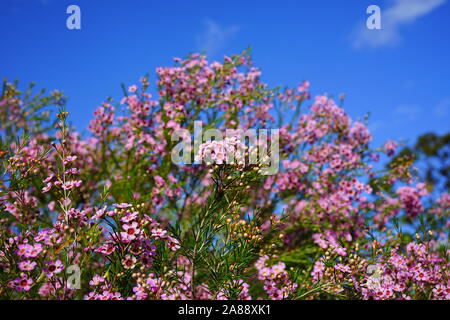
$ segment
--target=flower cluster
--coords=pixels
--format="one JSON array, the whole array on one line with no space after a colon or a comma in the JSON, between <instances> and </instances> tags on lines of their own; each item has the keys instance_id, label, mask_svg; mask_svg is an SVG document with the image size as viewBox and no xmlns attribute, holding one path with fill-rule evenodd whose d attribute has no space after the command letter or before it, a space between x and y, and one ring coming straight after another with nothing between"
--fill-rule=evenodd
<instances>
[{"instance_id":1,"label":"flower cluster","mask_svg":"<svg viewBox=\"0 0 450 320\"><path fill-rule=\"evenodd\" d=\"M267 261L270 258L266 255L259 258L255 264L258 271L258 279L264 281L264 289L270 299L277 300L288 298L291 293L296 289L298 285L290 281L288 274L285 269L286 267L285 263L279 262L270 266L267 265Z\"/></svg>"},{"instance_id":2,"label":"flower cluster","mask_svg":"<svg viewBox=\"0 0 450 320\"><path fill-rule=\"evenodd\" d=\"M246 146L239 140L235 137L227 137L221 141L211 141L200 145L198 153L195 158L195 161L203 161L207 164L230 164L239 163L243 165L245 162L245 152Z\"/></svg>"},{"instance_id":3,"label":"flower cluster","mask_svg":"<svg viewBox=\"0 0 450 320\"><path fill-rule=\"evenodd\" d=\"M413 168L413 160L398 154L396 142L390 141L375 149L366 119L354 121L337 101L326 95L311 95L309 81L303 81L296 88L272 89L261 80L261 71L253 65L248 52L209 63L204 55L193 54L184 59L174 58L174 65L157 69L153 89L151 77L142 77L138 84L131 84L120 101L109 99L97 108L89 125L89 134L84 136L68 125L65 98L58 90L46 95L20 91L15 84L5 82L0 98L0 288L0 299L87 299L91 300L148 299L450 299L449 256L450 198L448 190L441 194L420 181ZM196 120L223 133L229 129L236 133L223 139L209 140L204 137L194 155L195 165L174 163L171 158L176 147L173 137L181 131L187 140ZM260 158L262 145L249 146L236 134L249 129L278 130L277 154L268 153ZM279 161L279 169L265 176L266 160L274 155ZM393 161L384 169L378 163L388 157Z\"/></svg>"}]
</instances>

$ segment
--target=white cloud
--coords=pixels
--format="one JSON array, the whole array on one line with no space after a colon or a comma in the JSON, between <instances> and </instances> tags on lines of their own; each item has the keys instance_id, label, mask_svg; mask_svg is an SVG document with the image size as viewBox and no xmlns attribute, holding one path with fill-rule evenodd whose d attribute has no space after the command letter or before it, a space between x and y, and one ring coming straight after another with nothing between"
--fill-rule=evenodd
<instances>
[{"instance_id":1,"label":"white cloud","mask_svg":"<svg viewBox=\"0 0 450 320\"><path fill-rule=\"evenodd\" d=\"M353 35L353 45L355 48L368 47L373 47L389 46L397 44L401 41L400 28L405 25L412 23L417 19L428 14L429 13L446 2L448 0L391 0L392 5L386 8L381 8L381 25L382 29L376 30L369 30L366 26L366 20L363 25L358 25Z\"/></svg>"},{"instance_id":2,"label":"white cloud","mask_svg":"<svg viewBox=\"0 0 450 320\"><path fill-rule=\"evenodd\" d=\"M445 98L438 103L433 110L434 111L434 115L438 117L443 117L448 115L450 111L450 98Z\"/></svg>"},{"instance_id":3,"label":"white cloud","mask_svg":"<svg viewBox=\"0 0 450 320\"><path fill-rule=\"evenodd\" d=\"M420 107L416 106L412 106L402 105L400 106L399 106L393 110L393 114L400 118L398 120L414 121L417 118L421 111Z\"/></svg>"},{"instance_id":4,"label":"white cloud","mask_svg":"<svg viewBox=\"0 0 450 320\"><path fill-rule=\"evenodd\" d=\"M227 27L223 27L218 24L214 21L209 19L204 22L206 28L202 33L197 35L196 38L197 46L199 50L204 50L207 54L211 56L216 54L223 50L227 43L239 30L239 26L235 25Z\"/></svg>"}]
</instances>

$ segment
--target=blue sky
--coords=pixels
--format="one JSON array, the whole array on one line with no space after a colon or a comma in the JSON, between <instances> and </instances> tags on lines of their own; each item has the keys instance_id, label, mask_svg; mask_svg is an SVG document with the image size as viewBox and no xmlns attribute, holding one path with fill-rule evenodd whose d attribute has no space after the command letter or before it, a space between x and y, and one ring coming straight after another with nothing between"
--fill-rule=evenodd
<instances>
[{"instance_id":1,"label":"blue sky","mask_svg":"<svg viewBox=\"0 0 450 320\"><path fill-rule=\"evenodd\" d=\"M389 138L412 141L420 134L431 131L441 133L449 131L450 114L450 0L373 0L257 1L251 0L203 1L87 0L0 0L0 75L11 80L19 78L22 88L32 80L41 88L62 90L69 98L68 108L74 125L81 130L85 129L94 109L109 95L119 99L121 92L120 83L134 84L139 77L147 73L155 80L155 67L172 64L171 57L184 57L190 52L206 50L212 60L219 60L226 54L239 53L248 46L252 47L254 62L263 70L263 80L273 86L282 85L296 86L304 79L310 80L313 95L327 93L335 96L346 93L345 108L353 118L361 117L367 112L371 113L370 127L375 137L374 142L378 146ZM81 30L67 30L66 25L66 9L71 3L81 7ZM366 8L373 4L380 6L382 30L369 30L364 26L367 18Z\"/></svg>"}]
</instances>

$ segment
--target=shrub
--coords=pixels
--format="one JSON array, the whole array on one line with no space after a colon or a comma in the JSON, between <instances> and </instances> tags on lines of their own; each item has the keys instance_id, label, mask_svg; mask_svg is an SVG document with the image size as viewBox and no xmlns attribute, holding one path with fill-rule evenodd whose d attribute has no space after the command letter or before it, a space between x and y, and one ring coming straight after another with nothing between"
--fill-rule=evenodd
<instances>
[{"instance_id":1,"label":"shrub","mask_svg":"<svg viewBox=\"0 0 450 320\"><path fill-rule=\"evenodd\" d=\"M428 195L427 186L412 175L410 158L397 157L386 170L378 164L380 157L394 157L396 144L391 141L376 150L370 147L371 135L364 120L354 122L330 96L320 95L311 100L308 81L295 88L271 89L260 79L261 73L252 63L249 54L245 52L210 64L205 56L192 54L184 60L176 59L173 67L157 68L157 95L152 98L150 79L145 77L124 91L124 98L118 104L109 99L96 109L89 126L90 136L83 137L67 124L66 98L59 92L33 94L32 88L22 94L15 83L4 83L0 101L1 137L0 297L4 299L435 299L450 299L448 240L450 195L445 193L436 198ZM245 160L259 149L233 137L220 141L202 141L199 154L183 154L184 164L174 163L171 158L179 140L172 138L181 132L193 140L194 121L201 121L203 129L279 129L279 141L269 142L278 149L281 169L273 174L265 174L264 170L275 154L252 163ZM227 161L240 149L238 161Z\"/></svg>"}]
</instances>

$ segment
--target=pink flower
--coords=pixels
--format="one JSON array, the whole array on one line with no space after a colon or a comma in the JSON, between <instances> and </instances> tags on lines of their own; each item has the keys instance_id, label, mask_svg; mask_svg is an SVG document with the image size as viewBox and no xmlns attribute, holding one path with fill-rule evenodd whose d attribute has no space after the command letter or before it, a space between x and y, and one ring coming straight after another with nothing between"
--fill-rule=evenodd
<instances>
[{"instance_id":1,"label":"pink flower","mask_svg":"<svg viewBox=\"0 0 450 320\"><path fill-rule=\"evenodd\" d=\"M120 233L123 240L127 241L131 241L137 238L136 237L138 234L139 236L140 230L138 227L138 223L137 222L133 222L130 224L125 224L122 226L125 231Z\"/></svg>"},{"instance_id":2,"label":"pink flower","mask_svg":"<svg viewBox=\"0 0 450 320\"><path fill-rule=\"evenodd\" d=\"M29 255L32 248L33 250L33 246L32 246L28 244L22 244L18 245L18 250L17 248L16 253L20 256L25 257L29 257Z\"/></svg>"},{"instance_id":3,"label":"pink flower","mask_svg":"<svg viewBox=\"0 0 450 320\"><path fill-rule=\"evenodd\" d=\"M29 291L33 282L33 280L25 275L22 275L22 277L15 280L16 284L16 290L19 291Z\"/></svg>"},{"instance_id":4,"label":"pink flower","mask_svg":"<svg viewBox=\"0 0 450 320\"><path fill-rule=\"evenodd\" d=\"M48 193L46 192L50 191L51 188L53 184L52 182L48 182L46 186L42 188L42 192L44 193Z\"/></svg>"},{"instance_id":5,"label":"pink flower","mask_svg":"<svg viewBox=\"0 0 450 320\"><path fill-rule=\"evenodd\" d=\"M72 162L76 160L77 158L77 156L75 155L71 156L67 156L66 158L66 162Z\"/></svg>"},{"instance_id":6,"label":"pink flower","mask_svg":"<svg viewBox=\"0 0 450 320\"><path fill-rule=\"evenodd\" d=\"M94 286L96 286L104 282L105 280L102 276L96 275L91 279L93 280L90 280L89 285Z\"/></svg>"},{"instance_id":7,"label":"pink flower","mask_svg":"<svg viewBox=\"0 0 450 320\"><path fill-rule=\"evenodd\" d=\"M122 265L123 265L125 269L130 269L134 268L137 260L136 258L130 255L126 255L124 259L122 261Z\"/></svg>"},{"instance_id":8,"label":"pink flower","mask_svg":"<svg viewBox=\"0 0 450 320\"><path fill-rule=\"evenodd\" d=\"M108 255L114 252L115 250L115 249L114 245L110 244L104 244L100 246L94 251L104 254Z\"/></svg>"},{"instance_id":9,"label":"pink flower","mask_svg":"<svg viewBox=\"0 0 450 320\"><path fill-rule=\"evenodd\" d=\"M54 202L56 201L51 201L50 203L49 201L48 208L50 211L54 211L56 203Z\"/></svg>"},{"instance_id":10,"label":"pink flower","mask_svg":"<svg viewBox=\"0 0 450 320\"><path fill-rule=\"evenodd\" d=\"M41 297L45 297L46 298L50 297L56 293L56 290L60 288L61 286L59 282L53 282L55 283L49 282L45 282L40 288L38 292Z\"/></svg>"},{"instance_id":11,"label":"pink flower","mask_svg":"<svg viewBox=\"0 0 450 320\"><path fill-rule=\"evenodd\" d=\"M84 296L84 300L99 300L99 298L98 294L94 292L90 292L87 296Z\"/></svg>"},{"instance_id":12,"label":"pink flower","mask_svg":"<svg viewBox=\"0 0 450 320\"><path fill-rule=\"evenodd\" d=\"M114 204L115 207L119 209L125 209L131 207L132 207L132 205L127 203L121 203L119 204Z\"/></svg>"},{"instance_id":13,"label":"pink flower","mask_svg":"<svg viewBox=\"0 0 450 320\"><path fill-rule=\"evenodd\" d=\"M129 87L128 90L129 92L133 93L137 91L138 87L135 85L133 85Z\"/></svg>"},{"instance_id":14,"label":"pink flower","mask_svg":"<svg viewBox=\"0 0 450 320\"><path fill-rule=\"evenodd\" d=\"M105 206L102 208L97 210L94 216L92 217L95 219L99 219L103 217L105 215L107 207Z\"/></svg>"},{"instance_id":15,"label":"pink flower","mask_svg":"<svg viewBox=\"0 0 450 320\"><path fill-rule=\"evenodd\" d=\"M30 271L34 270L35 266L36 266L36 262L29 260L25 260L27 261L23 261L18 264L20 270L25 271Z\"/></svg>"},{"instance_id":16,"label":"pink flower","mask_svg":"<svg viewBox=\"0 0 450 320\"><path fill-rule=\"evenodd\" d=\"M394 141L387 141L384 146L384 151L388 157L394 155L397 145Z\"/></svg>"},{"instance_id":17,"label":"pink flower","mask_svg":"<svg viewBox=\"0 0 450 320\"><path fill-rule=\"evenodd\" d=\"M419 213L423 211L423 206L420 200L422 189L417 189L409 186L406 186L398 188L397 193L400 197L400 200L404 209L405 209L407 215L412 218L416 217Z\"/></svg>"},{"instance_id":18,"label":"pink flower","mask_svg":"<svg viewBox=\"0 0 450 320\"><path fill-rule=\"evenodd\" d=\"M47 274L48 277L52 277L52 276L61 272L64 268L64 267L61 261L60 260L57 260L53 261L48 261L45 270Z\"/></svg>"},{"instance_id":19,"label":"pink flower","mask_svg":"<svg viewBox=\"0 0 450 320\"><path fill-rule=\"evenodd\" d=\"M68 181L62 184L62 188L65 190L69 190L75 187L80 187L80 186L82 182L81 180L74 180L72 181Z\"/></svg>"},{"instance_id":20,"label":"pink flower","mask_svg":"<svg viewBox=\"0 0 450 320\"><path fill-rule=\"evenodd\" d=\"M308 81L303 81L303 82L298 88L298 92L303 93L308 91L310 84L310 82Z\"/></svg>"},{"instance_id":21,"label":"pink flower","mask_svg":"<svg viewBox=\"0 0 450 320\"><path fill-rule=\"evenodd\" d=\"M121 221L127 223L131 221L136 219L138 216L139 212L135 211L136 212L126 212L124 216L120 218Z\"/></svg>"},{"instance_id":22,"label":"pink flower","mask_svg":"<svg viewBox=\"0 0 450 320\"><path fill-rule=\"evenodd\" d=\"M165 238L167 233L167 231L159 228L156 228L151 230L152 234L150 235L156 239Z\"/></svg>"},{"instance_id":23,"label":"pink flower","mask_svg":"<svg viewBox=\"0 0 450 320\"><path fill-rule=\"evenodd\" d=\"M120 292L113 292L115 293L110 293L109 296L109 300L123 300L123 299Z\"/></svg>"},{"instance_id":24,"label":"pink flower","mask_svg":"<svg viewBox=\"0 0 450 320\"><path fill-rule=\"evenodd\" d=\"M51 182L51 180L55 177L53 176L55 175L51 174L42 182L46 183Z\"/></svg>"},{"instance_id":25,"label":"pink flower","mask_svg":"<svg viewBox=\"0 0 450 320\"><path fill-rule=\"evenodd\" d=\"M174 251L178 250L181 246L179 245L179 241L176 239L172 237L168 236L167 238L168 242L168 245L171 250Z\"/></svg>"},{"instance_id":26,"label":"pink flower","mask_svg":"<svg viewBox=\"0 0 450 320\"><path fill-rule=\"evenodd\" d=\"M41 244L37 243L30 249L28 257L32 257L33 258L38 256L43 250L43 246Z\"/></svg>"},{"instance_id":27,"label":"pink flower","mask_svg":"<svg viewBox=\"0 0 450 320\"><path fill-rule=\"evenodd\" d=\"M156 186L159 188L161 188L165 186L165 182L163 178L161 176L157 175L154 178Z\"/></svg>"}]
</instances>

